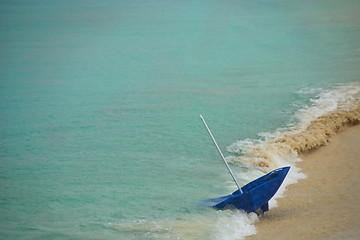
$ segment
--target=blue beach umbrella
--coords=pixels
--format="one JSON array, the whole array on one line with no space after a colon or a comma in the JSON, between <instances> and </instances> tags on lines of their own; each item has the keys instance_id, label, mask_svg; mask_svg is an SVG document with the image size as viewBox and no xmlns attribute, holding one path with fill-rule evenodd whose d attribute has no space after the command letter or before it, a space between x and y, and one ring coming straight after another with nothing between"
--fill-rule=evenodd
<instances>
[{"instance_id":1,"label":"blue beach umbrella","mask_svg":"<svg viewBox=\"0 0 360 240\"><path fill-rule=\"evenodd\" d=\"M291 167L285 167L277 169L241 187L239 185L215 140L203 117L199 115L217 149L234 181L238 189L231 194L217 198L204 200L200 205L205 206L210 206L219 209L234 208L241 209L249 213L254 212L261 214L269 210L268 202L275 194L278 190Z\"/></svg>"}]
</instances>

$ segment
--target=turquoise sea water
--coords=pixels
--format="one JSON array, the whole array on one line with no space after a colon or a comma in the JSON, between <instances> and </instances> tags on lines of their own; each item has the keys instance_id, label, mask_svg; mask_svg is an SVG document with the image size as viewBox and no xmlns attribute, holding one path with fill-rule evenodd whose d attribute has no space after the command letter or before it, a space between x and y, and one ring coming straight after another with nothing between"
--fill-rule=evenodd
<instances>
[{"instance_id":1,"label":"turquoise sea water","mask_svg":"<svg viewBox=\"0 0 360 240\"><path fill-rule=\"evenodd\" d=\"M198 207L196 203L207 198L221 196L235 189L199 118L202 113L226 156L234 155L225 149L238 140L249 138L258 139L258 133L275 131L295 122L294 114L300 109L311 104L310 100L323 90L358 82L360 78L360 2L355 0L299 1L290 0L218 1L125 0L115 1L0 1L0 239L233 239L242 235L232 235L221 227L238 220L240 216ZM240 164L231 164L240 182L244 183L253 177L250 167Z\"/></svg>"}]
</instances>

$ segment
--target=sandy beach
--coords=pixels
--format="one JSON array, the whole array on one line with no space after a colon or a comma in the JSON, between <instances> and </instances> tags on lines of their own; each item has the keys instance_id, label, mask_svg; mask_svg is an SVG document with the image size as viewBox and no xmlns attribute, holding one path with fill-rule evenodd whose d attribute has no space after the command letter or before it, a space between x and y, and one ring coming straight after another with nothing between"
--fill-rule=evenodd
<instances>
[{"instance_id":1,"label":"sandy beach","mask_svg":"<svg viewBox=\"0 0 360 240\"><path fill-rule=\"evenodd\" d=\"M307 175L306 179L301 180L296 184L288 186L284 198L278 199L278 206L272 209L263 216L260 221L256 223L257 234L246 238L250 240L265 239L315 239L319 240L350 239L360 239L360 213L358 208L360 203L360 125L346 127L340 130L337 134L332 137L327 145L318 148L300 156L303 161L297 164L303 171Z\"/></svg>"}]
</instances>

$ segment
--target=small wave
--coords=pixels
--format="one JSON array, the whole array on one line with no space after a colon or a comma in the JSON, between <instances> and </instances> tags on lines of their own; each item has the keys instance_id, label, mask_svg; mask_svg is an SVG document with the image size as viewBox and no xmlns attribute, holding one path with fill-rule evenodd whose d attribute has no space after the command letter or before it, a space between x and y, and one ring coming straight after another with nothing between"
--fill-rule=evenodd
<instances>
[{"instance_id":1,"label":"small wave","mask_svg":"<svg viewBox=\"0 0 360 240\"><path fill-rule=\"evenodd\" d=\"M250 167L246 173L242 173L242 177L245 182L253 180L256 175L261 174L259 170L267 172L275 168L290 165L291 169L277 193L269 202L271 208L276 206L276 199L282 197L287 186L295 183L299 180L306 177L296 165L300 160L299 155L325 144L342 126L360 123L360 83L322 92L317 98L311 100L311 106L300 109L296 115L297 123L287 128L278 129L275 133L259 133L260 139L247 139L236 142L228 147L228 151L240 155L235 157L231 156L228 160L242 163L246 165L255 166L255 169ZM184 219L171 220L167 219L157 220L141 220L133 222L114 224L112 227L126 234L127 233L135 239L196 239L225 240L242 239L256 233L255 222L259 220L256 214L248 214L242 211L217 211L213 210L211 214L189 216Z\"/></svg>"},{"instance_id":2,"label":"small wave","mask_svg":"<svg viewBox=\"0 0 360 240\"><path fill-rule=\"evenodd\" d=\"M203 216L199 215L190 217L182 220L172 220L166 219L155 221L142 220L118 224L111 224L112 228L129 234L137 239L164 239L209 240L226 240L243 239L247 236L255 234L256 230L254 224L258 220L258 216L254 213L248 214L242 211L232 211L228 210L224 211L215 211L214 209L215 216Z\"/></svg>"},{"instance_id":3,"label":"small wave","mask_svg":"<svg viewBox=\"0 0 360 240\"><path fill-rule=\"evenodd\" d=\"M311 106L299 110L296 116L298 123L294 126L287 130L279 130L273 133L263 133L262 136L266 136L264 140L254 140L248 139L237 142L228 147L229 151L238 153L240 155L233 160L252 165L261 169L266 172L278 167L289 164L291 165L297 160L297 155L314 149L327 143L331 137L341 128L347 125L358 124L360 121L360 84L353 84L346 86L342 86L332 90L323 91L317 98L311 100Z\"/></svg>"}]
</instances>

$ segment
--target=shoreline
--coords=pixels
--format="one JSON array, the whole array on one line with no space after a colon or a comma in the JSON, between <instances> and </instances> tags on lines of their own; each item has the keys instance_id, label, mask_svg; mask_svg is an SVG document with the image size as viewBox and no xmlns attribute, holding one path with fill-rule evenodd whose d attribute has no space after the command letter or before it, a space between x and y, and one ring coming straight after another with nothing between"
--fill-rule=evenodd
<instances>
[{"instance_id":1,"label":"shoreline","mask_svg":"<svg viewBox=\"0 0 360 240\"><path fill-rule=\"evenodd\" d=\"M325 239L335 240L340 239L356 239L360 234L360 214L357 208L360 204L360 124L340 129L337 134L331 137L329 143L306 153L300 154L302 161L296 164L307 176L307 178L299 180L299 182L288 186L285 192L285 197L277 199L277 206L268 212L255 224L257 233L246 238L247 240L270 239Z\"/></svg>"}]
</instances>

